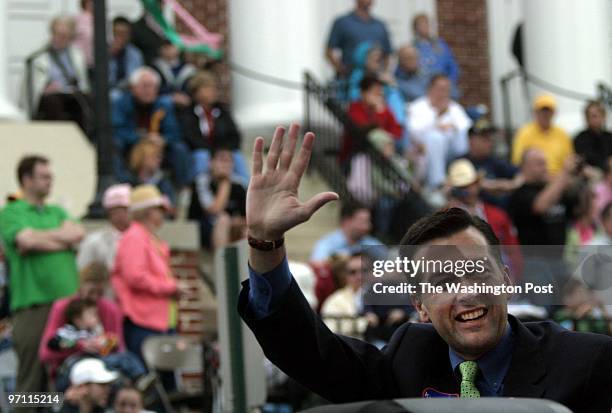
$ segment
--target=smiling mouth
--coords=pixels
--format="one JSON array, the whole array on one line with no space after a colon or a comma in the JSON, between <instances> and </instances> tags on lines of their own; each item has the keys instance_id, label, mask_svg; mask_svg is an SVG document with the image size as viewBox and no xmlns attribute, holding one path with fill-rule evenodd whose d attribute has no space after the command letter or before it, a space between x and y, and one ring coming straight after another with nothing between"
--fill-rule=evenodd
<instances>
[{"instance_id":1,"label":"smiling mouth","mask_svg":"<svg viewBox=\"0 0 612 413\"><path fill-rule=\"evenodd\" d=\"M458 314L455 318L456 321L461 322L468 322L477 320L482 318L485 317L488 312L489 311L485 308L479 308L477 309L463 312L463 313Z\"/></svg>"}]
</instances>

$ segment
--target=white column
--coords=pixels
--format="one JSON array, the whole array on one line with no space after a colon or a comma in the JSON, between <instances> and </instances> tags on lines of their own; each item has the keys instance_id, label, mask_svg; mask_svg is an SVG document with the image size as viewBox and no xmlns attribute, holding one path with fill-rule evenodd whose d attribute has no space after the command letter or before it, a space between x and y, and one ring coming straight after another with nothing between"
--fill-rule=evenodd
<instances>
[{"instance_id":1,"label":"white column","mask_svg":"<svg viewBox=\"0 0 612 413\"><path fill-rule=\"evenodd\" d=\"M612 27L609 22L612 15L612 2L608 0L591 0L587 1L565 0L538 0L524 2L525 12L524 45L527 70L534 75L558 86L595 97L596 91L595 84L601 81L612 85ZM557 95L559 106L556 122L572 133L585 126L582 113L583 103ZM543 91L541 88L533 87L529 89L534 95Z\"/></svg>"},{"instance_id":2,"label":"white column","mask_svg":"<svg viewBox=\"0 0 612 413\"><path fill-rule=\"evenodd\" d=\"M518 69L518 64L511 52L512 42L517 25L524 20L523 0L487 0L488 33L489 49L489 63L491 76L492 108L493 122L500 127L504 126L504 121L502 91L500 80L514 70ZM508 91L511 104L510 104L512 127L518 128L530 117L529 108L524 105L523 89L520 80L517 78L508 84Z\"/></svg>"},{"instance_id":3,"label":"white column","mask_svg":"<svg viewBox=\"0 0 612 413\"><path fill-rule=\"evenodd\" d=\"M230 5L230 25L231 47L230 60L253 71L298 83L302 81L303 68L315 68L322 58L316 58L323 53L316 42L306 40L316 34L315 5L311 2L291 2L280 0L231 0ZM258 127L275 123L301 120L302 90L293 90L258 81L233 71L232 76L232 100L236 117L242 127Z\"/></svg>"},{"instance_id":4,"label":"white column","mask_svg":"<svg viewBox=\"0 0 612 413\"><path fill-rule=\"evenodd\" d=\"M354 1L344 0L318 0L298 1L276 0L230 0L230 29L231 43L230 60L257 72L301 83L304 70L309 70L321 81L327 81L333 74L324 57L324 50L332 23L335 18L350 11L354 6ZM302 119L303 96L301 90L292 90L260 82L234 72L232 76L232 102L237 120L244 127L269 126L276 123ZM377 0L373 8L373 14L387 23L394 48L409 41L409 29L412 16L419 11L435 15L435 0L417 0L413 2Z\"/></svg>"},{"instance_id":5,"label":"white column","mask_svg":"<svg viewBox=\"0 0 612 413\"><path fill-rule=\"evenodd\" d=\"M8 49L7 36L8 32L7 17L7 1L0 1L0 120L19 120L24 119L24 115L11 101L8 91L8 84L9 80L8 71Z\"/></svg>"}]
</instances>

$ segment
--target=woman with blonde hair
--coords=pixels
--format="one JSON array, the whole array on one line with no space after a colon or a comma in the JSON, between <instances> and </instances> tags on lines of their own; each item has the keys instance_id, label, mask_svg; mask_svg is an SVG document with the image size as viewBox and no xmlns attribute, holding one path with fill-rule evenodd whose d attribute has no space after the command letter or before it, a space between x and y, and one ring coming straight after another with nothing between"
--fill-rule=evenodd
<instances>
[{"instance_id":1,"label":"woman with blonde hair","mask_svg":"<svg viewBox=\"0 0 612 413\"><path fill-rule=\"evenodd\" d=\"M129 183L135 186L148 184L156 186L162 194L166 196L172 205L176 205L176 199L173 186L169 179L165 176L161 167L163 158L164 145L144 140L134 146L130 154L129 164L132 175Z\"/></svg>"},{"instance_id":2,"label":"woman with blonde hair","mask_svg":"<svg viewBox=\"0 0 612 413\"><path fill-rule=\"evenodd\" d=\"M130 211L133 222L120 240L111 280L113 288L119 304L125 316L124 323L124 337L127 348L140 356L142 343L148 336L171 333L175 327L177 317L176 300L184 290L175 277L170 266L170 250L166 242L159 238L157 234L163 224L167 201L154 185L142 185L133 189L130 198Z\"/></svg>"}]
</instances>

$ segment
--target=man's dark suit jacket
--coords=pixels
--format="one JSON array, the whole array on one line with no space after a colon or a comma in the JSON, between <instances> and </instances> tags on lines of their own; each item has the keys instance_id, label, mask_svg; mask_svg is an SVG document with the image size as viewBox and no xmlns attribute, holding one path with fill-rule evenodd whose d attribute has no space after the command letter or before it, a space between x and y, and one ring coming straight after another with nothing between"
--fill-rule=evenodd
<instances>
[{"instance_id":1,"label":"man's dark suit jacket","mask_svg":"<svg viewBox=\"0 0 612 413\"><path fill-rule=\"evenodd\" d=\"M213 104L212 112L214 119L213 140L209 141L208 136L203 136L199 124L199 118L194 112L194 107L190 106L180 111L178 115L183 130L183 134L187 143L192 150L201 149L212 149L216 147L221 147L232 150L239 150L241 143L241 135L229 111L226 106L220 103Z\"/></svg>"},{"instance_id":2,"label":"man's dark suit jacket","mask_svg":"<svg viewBox=\"0 0 612 413\"><path fill-rule=\"evenodd\" d=\"M259 321L249 317L248 304L249 282L244 282L239 301L239 313L252 331L269 359L291 377L314 392L335 403L377 399L389 399L421 397L426 389L432 388L441 393L460 394L458 377L452 371L447 344L430 324L406 323L397 330L387 347L382 350L362 341L333 334L311 309L296 283L294 279L278 310ZM515 344L510 366L504 381L503 397L547 398L565 405L577 413L610 413L612 405L612 338L602 335L570 332L551 322L523 323L509 315L509 321L515 336Z\"/></svg>"}]
</instances>

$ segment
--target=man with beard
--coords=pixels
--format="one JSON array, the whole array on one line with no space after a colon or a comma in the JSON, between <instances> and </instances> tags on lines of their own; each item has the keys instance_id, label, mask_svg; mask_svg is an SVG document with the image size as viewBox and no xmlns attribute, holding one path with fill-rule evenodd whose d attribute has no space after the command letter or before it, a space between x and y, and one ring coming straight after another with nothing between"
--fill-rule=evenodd
<instances>
[{"instance_id":1,"label":"man with beard","mask_svg":"<svg viewBox=\"0 0 612 413\"><path fill-rule=\"evenodd\" d=\"M12 313L13 341L18 360L16 392L35 392L45 390L46 378L44 367L38 358L38 349L52 304L55 300L75 293L78 287L77 270L73 248L79 243L84 235L84 230L80 225L72 221L65 210L56 205L46 204L45 200L50 192L53 178L48 159L40 156L27 156L20 161L17 170L17 176L24 198L9 203L0 214L0 232L10 267L10 305Z\"/></svg>"}]
</instances>

